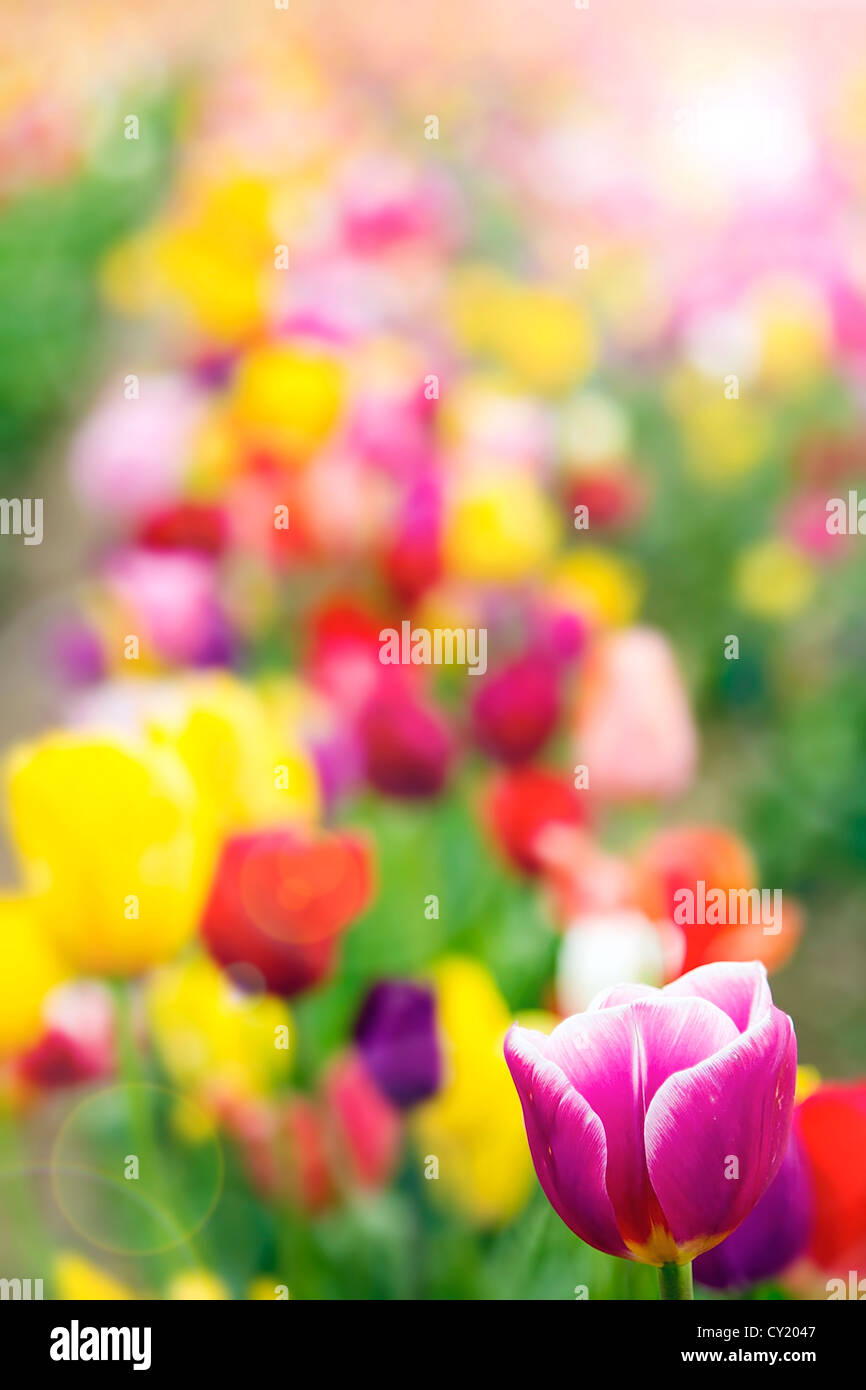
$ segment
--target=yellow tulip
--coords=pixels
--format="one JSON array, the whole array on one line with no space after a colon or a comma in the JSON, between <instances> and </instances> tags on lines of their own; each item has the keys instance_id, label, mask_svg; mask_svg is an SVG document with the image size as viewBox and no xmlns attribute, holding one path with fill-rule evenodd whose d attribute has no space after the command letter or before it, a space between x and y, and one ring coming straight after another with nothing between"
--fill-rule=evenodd
<instances>
[{"instance_id":1,"label":"yellow tulip","mask_svg":"<svg viewBox=\"0 0 866 1390\"><path fill-rule=\"evenodd\" d=\"M459 343L468 351L489 356L508 370L522 387L543 393L557 393L578 384L594 366L597 354L596 333L584 308L549 287L523 284L488 268L473 268L457 277L451 304L452 319Z\"/></svg>"},{"instance_id":2,"label":"yellow tulip","mask_svg":"<svg viewBox=\"0 0 866 1390\"><path fill-rule=\"evenodd\" d=\"M111 1276L106 1274L81 1256L70 1252L58 1254L53 1260L53 1277L58 1301L123 1301L132 1299L138 1296L125 1285Z\"/></svg>"},{"instance_id":3,"label":"yellow tulip","mask_svg":"<svg viewBox=\"0 0 866 1390\"><path fill-rule=\"evenodd\" d=\"M457 481L446 512L444 541L445 563L449 574L456 578L482 582L513 582L535 574L549 559L555 549L559 532L559 522L555 509L536 482L526 473L519 471L496 475L484 474Z\"/></svg>"},{"instance_id":4,"label":"yellow tulip","mask_svg":"<svg viewBox=\"0 0 866 1390\"><path fill-rule=\"evenodd\" d=\"M149 727L167 740L188 767L219 836L249 828L293 822L311 823L320 810L319 784L313 761L292 737L290 719L283 720L274 701L226 672L190 678L179 689L179 699L175 711L153 717Z\"/></svg>"},{"instance_id":5,"label":"yellow tulip","mask_svg":"<svg viewBox=\"0 0 866 1390\"><path fill-rule=\"evenodd\" d=\"M786 619L799 613L810 601L814 592L816 580L814 567L809 559L788 542L778 538L770 537L749 547L739 556L735 572L735 587L738 600L746 611L767 619Z\"/></svg>"},{"instance_id":6,"label":"yellow tulip","mask_svg":"<svg viewBox=\"0 0 866 1390\"><path fill-rule=\"evenodd\" d=\"M31 888L38 917L64 958L86 973L130 976L172 956L194 933L213 866L215 845L195 785L177 752L148 740L134 741L59 732L13 750L8 767L10 829Z\"/></svg>"},{"instance_id":7,"label":"yellow tulip","mask_svg":"<svg viewBox=\"0 0 866 1390\"><path fill-rule=\"evenodd\" d=\"M532 1186L532 1169L527 1150L520 1104L509 1086L510 1079L502 1049L503 1039L512 1019L492 977L478 961L455 957L444 960L432 971L445 1056L445 1082L439 1094L416 1111L412 1123L414 1141L425 1162L434 1157L438 1162L438 1179L430 1187L471 1221L481 1225L497 1225L510 1219L522 1207Z\"/></svg>"},{"instance_id":8,"label":"yellow tulip","mask_svg":"<svg viewBox=\"0 0 866 1390\"><path fill-rule=\"evenodd\" d=\"M827 306L813 285L793 278L783 278L767 282L758 289L754 297L761 352L761 376L774 388L788 390L821 373L828 363L832 349L832 327Z\"/></svg>"},{"instance_id":9,"label":"yellow tulip","mask_svg":"<svg viewBox=\"0 0 866 1390\"><path fill-rule=\"evenodd\" d=\"M38 1039L43 1029L43 1002L46 996L62 979L65 973L63 964L45 933L32 902L24 897L0 896L0 1024L0 1058L8 1057L33 1045Z\"/></svg>"},{"instance_id":10,"label":"yellow tulip","mask_svg":"<svg viewBox=\"0 0 866 1390\"><path fill-rule=\"evenodd\" d=\"M632 623L640 606L644 585L639 572L632 562L598 547L582 546L566 554L553 569L550 582L550 594L564 609L578 613L593 623L603 626L620 626Z\"/></svg>"},{"instance_id":11,"label":"yellow tulip","mask_svg":"<svg viewBox=\"0 0 866 1390\"><path fill-rule=\"evenodd\" d=\"M676 373L669 384L668 395L673 410L681 426L686 469L706 483L717 486L730 485L753 471L765 457L770 440L769 423L765 409L747 396L727 396L725 382L710 381L695 370L685 369Z\"/></svg>"},{"instance_id":12,"label":"yellow tulip","mask_svg":"<svg viewBox=\"0 0 866 1390\"><path fill-rule=\"evenodd\" d=\"M239 429L251 446L272 452L283 462L296 463L305 461L328 438L336 423L343 399L343 372L338 362L323 354L303 351L287 345L270 344L252 350L242 360L235 381L232 402L232 413Z\"/></svg>"},{"instance_id":13,"label":"yellow tulip","mask_svg":"<svg viewBox=\"0 0 866 1390\"><path fill-rule=\"evenodd\" d=\"M277 1276L262 1275L257 1277L250 1283L247 1296L249 1301L273 1301L278 1299L278 1293L281 1294L284 1289L288 1292L286 1285L282 1284Z\"/></svg>"},{"instance_id":14,"label":"yellow tulip","mask_svg":"<svg viewBox=\"0 0 866 1390\"><path fill-rule=\"evenodd\" d=\"M173 1084L206 1102L210 1096L254 1097L266 1094L287 1078L291 1066L292 1020L286 1004L272 996L242 994L208 957L196 956L155 972L146 989L146 1007L158 1053Z\"/></svg>"},{"instance_id":15,"label":"yellow tulip","mask_svg":"<svg viewBox=\"0 0 866 1390\"><path fill-rule=\"evenodd\" d=\"M182 190L178 203L163 220L112 251L103 270L103 286L110 301L126 313L140 314L159 309L177 310L190 326L218 342L229 344L244 340L264 325L268 303L268 273L274 274L273 187L256 175L231 174L221 179L192 182Z\"/></svg>"},{"instance_id":16,"label":"yellow tulip","mask_svg":"<svg viewBox=\"0 0 866 1390\"><path fill-rule=\"evenodd\" d=\"M194 1270L181 1273L172 1278L166 1292L166 1297L173 1301L226 1301L231 1297L224 1283L212 1273L202 1270Z\"/></svg>"}]
</instances>

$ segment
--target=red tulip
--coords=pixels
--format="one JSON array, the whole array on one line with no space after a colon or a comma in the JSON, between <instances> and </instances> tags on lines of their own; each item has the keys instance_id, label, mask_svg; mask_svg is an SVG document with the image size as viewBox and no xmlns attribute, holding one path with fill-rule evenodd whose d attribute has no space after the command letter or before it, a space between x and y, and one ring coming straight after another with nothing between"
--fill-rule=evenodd
<instances>
[{"instance_id":1,"label":"red tulip","mask_svg":"<svg viewBox=\"0 0 866 1390\"><path fill-rule=\"evenodd\" d=\"M866 1273L866 1109L866 1082L823 1084L803 1101L798 1110L800 1134L806 1150L815 1198L815 1220L809 1254L821 1268L845 1279L851 1269Z\"/></svg>"},{"instance_id":2,"label":"red tulip","mask_svg":"<svg viewBox=\"0 0 866 1390\"><path fill-rule=\"evenodd\" d=\"M202 934L213 957L225 967L253 967L269 990L288 998L324 980L334 968L341 933L366 907L372 895L372 867L369 849L358 837L329 833L315 838L290 830L268 830L235 836L224 847L202 923Z\"/></svg>"},{"instance_id":3,"label":"red tulip","mask_svg":"<svg viewBox=\"0 0 866 1390\"><path fill-rule=\"evenodd\" d=\"M489 787L484 806L484 815L495 840L511 862L521 871L531 874L540 872L542 868L538 843L539 835L550 825L577 825L585 819L585 811L579 797L567 780L556 773L537 767L526 766L505 771L496 776Z\"/></svg>"}]
</instances>

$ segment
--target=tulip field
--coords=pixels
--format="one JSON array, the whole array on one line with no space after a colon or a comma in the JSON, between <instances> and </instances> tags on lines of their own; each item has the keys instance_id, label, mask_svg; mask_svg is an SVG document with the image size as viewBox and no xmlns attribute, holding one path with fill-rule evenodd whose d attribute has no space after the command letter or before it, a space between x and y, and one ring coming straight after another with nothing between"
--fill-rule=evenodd
<instances>
[{"instance_id":1,"label":"tulip field","mask_svg":"<svg viewBox=\"0 0 866 1390\"><path fill-rule=\"evenodd\" d=\"M11 79L0 101L0 1164L0 1299L60 1301L699 1301L708 1308L866 1298L866 11L852 5L572 3L272 1L133 5L12 3L0 46ZM78 1340L52 1359L89 1359Z\"/></svg>"}]
</instances>

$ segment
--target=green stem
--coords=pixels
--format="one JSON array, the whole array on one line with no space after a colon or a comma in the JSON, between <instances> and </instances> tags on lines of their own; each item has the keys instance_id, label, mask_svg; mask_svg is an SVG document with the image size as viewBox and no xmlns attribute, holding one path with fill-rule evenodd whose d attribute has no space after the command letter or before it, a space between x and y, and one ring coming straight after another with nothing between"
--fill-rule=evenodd
<instances>
[{"instance_id":1,"label":"green stem","mask_svg":"<svg viewBox=\"0 0 866 1390\"><path fill-rule=\"evenodd\" d=\"M694 1300L691 1263L680 1265L672 1263L667 1263L658 1268L659 1284L659 1300Z\"/></svg>"}]
</instances>

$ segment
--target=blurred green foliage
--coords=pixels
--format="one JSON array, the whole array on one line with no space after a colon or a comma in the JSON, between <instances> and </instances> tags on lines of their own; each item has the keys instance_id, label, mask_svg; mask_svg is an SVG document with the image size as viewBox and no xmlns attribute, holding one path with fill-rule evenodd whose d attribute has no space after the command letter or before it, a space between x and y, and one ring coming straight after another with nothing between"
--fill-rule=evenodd
<instances>
[{"instance_id":1,"label":"blurred green foliage","mask_svg":"<svg viewBox=\"0 0 866 1390\"><path fill-rule=\"evenodd\" d=\"M177 114L177 98L169 92L154 96L127 96L124 110L134 109L140 115L140 139L125 140L121 108L105 124L110 133L92 152L80 173L72 180L24 191L0 210L0 481L26 476L48 431L73 414L95 352L101 318L97 274L106 251L151 214L168 182Z\"/></svg>"}]
</instances>

